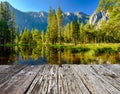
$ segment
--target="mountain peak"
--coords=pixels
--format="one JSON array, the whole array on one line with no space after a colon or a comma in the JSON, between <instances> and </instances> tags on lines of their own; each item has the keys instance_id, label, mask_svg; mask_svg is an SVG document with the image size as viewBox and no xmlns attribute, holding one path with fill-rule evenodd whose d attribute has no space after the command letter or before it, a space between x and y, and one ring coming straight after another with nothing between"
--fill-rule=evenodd
<instances>
[{"instance_id":1,"label":"mountain peak","mask_svg":"<svg viewBox=\"0 0 120 94\"><path fill-rule=\"evenodd\" d=\"M69 12L66 12L64 14L67 16L69 16L73 13Z\"/></svg>"},{"instance_id":2,"label":"mountain peak","mask_svg":"<svg viewBox=\"0 0 120 94\"><path fill-rule=\"evenodd\" d=\"M32 29L38 29L39 31L43 30L45 31L47 27L47 24L48 12L42 11L44 10L37 12L24 12L20 11L17 9L16 9L7 2L10 9L11 10L14 12L15 20L15 21L17 25L20 29L21 32L25 27L31 30ZM88 22L88 18L89 19L87 14L80 12L74 12L76 13L68 12L64 12L63 15L64 21L64 25L65 25L69 22L70 22L74 20L78 20L83 23L86 23L86 19Z\"/></svg>"}]
</instances>

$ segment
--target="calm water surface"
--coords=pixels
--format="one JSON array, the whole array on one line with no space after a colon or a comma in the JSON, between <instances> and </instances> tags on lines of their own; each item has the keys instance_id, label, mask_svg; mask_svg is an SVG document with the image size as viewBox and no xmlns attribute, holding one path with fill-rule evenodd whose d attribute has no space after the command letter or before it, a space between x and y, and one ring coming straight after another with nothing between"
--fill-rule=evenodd
<instances>
[{"instance_id":1,"label":"calm water surface","mask_svg":"<svg viewBox=\"0 0 120 94\"><path fill-rule=\"evenodd\" d=\"M91 51L83 52L72 52L68 49L59 49L47 46L35 46L37 47L29 46L15 46L13 47L0 47L0 65L5 65L22 64L34 65L45 64L60 64L58 65L65 64L111 64L120 63L120 53L114 54L108 54L106 53L98 55L95 55L95 52L90 50Z\"/></svg>"}]
</instances>

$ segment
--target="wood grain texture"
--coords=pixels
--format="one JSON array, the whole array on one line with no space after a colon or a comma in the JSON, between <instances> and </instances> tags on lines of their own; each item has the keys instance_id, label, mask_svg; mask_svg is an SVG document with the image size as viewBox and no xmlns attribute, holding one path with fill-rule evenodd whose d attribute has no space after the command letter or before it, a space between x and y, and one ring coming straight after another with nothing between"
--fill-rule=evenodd
<instances>
[{"instance_id":1,"label":"wood grain texture","mask_svg":"<svg viewBox=\"0 0 120 94\"><path fill-rule=\"evenodd\" d=\"M38 65L34 66L20 65L0 66L0 94L120 94L120 66L119 64L113 65L69 65L65 64L67 65L62 65L62 67L60 67L57 65Z\"/></svg>"}]
</instances>

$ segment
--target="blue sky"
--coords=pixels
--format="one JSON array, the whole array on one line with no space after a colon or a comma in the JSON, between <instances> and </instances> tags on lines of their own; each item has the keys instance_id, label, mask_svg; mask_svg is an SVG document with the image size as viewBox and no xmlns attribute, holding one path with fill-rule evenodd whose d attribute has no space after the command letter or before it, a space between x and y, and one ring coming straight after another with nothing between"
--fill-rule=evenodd
<instances>
[{"instance_id":1,"label":"blue sky","mask_svg":"<svg viewBox=\"0 0 120 94\"><path fill-rule=\"evenodd\" d=\"M69 12L67 11L72 12L79 12L77 11L83 12L88 14L92 14L97 7L99 2L99 0L0 0L1 1L6 1L10 3L11 5L17 9L18 9L25 12L28 11L37 11L37 12L42 10L47 11L48 11L50 6L51 7L54 9L57 9L58 5L60 5L62 10L64 11L62 12Z\"/></svg>"}]
</instances>

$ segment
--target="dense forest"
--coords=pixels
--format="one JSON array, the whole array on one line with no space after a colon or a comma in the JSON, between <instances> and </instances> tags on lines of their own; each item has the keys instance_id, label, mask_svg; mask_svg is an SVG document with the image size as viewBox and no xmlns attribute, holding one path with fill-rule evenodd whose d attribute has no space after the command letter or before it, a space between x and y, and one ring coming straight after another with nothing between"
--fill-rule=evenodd
<instances>
[{"instance_id":1,"label":"dense forest","mask_svg":"<svg viewBox=\"0 0 120 94\"><path fill-rule=\"evenodd\" d=\"M14 40L16 35L17 29L16 31L16 26L14 20L14 13L10 11L8 6L6 2L3 3L2 1L0 4L0 44L5 44L9 43L13 44L14 42Z\"/></svg>"},{"instance_id":2,"label":"dense forest","mask_svg":"<svg viewBox=\"0 0 120 94\"><path fill-rule=\"evenodd\" d=\"M101 25L98 27L97 25L93 25L89 24L89 22L86 24L80 22L76 20L75 20L72 22L68 23L65 25L64 26L64 21L62 13L63 13L59 5L57 11L51 8L49 9L48 22L47 30L45 31L40 31L36 29L30 30L26 28L20 33L19 34L19 30L16 26L14 20L14 13L11 11L10 11L6 2L1 2L0 5L0 43L1 45L12 44L17 44L26 45L24 44L33 45L38 45L43 43L48 44L53 44L60 43L58 44L68 43L72 43L75 45L79 44L94 43L120 43L120 1L118 0L100 0L100 2L96 11L98 11L102 10L109 13L109 20L105 21L102 21Z\"/></svg>"}]
</instances>

